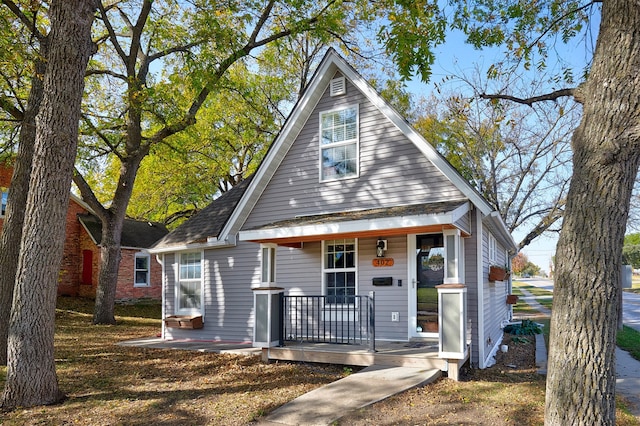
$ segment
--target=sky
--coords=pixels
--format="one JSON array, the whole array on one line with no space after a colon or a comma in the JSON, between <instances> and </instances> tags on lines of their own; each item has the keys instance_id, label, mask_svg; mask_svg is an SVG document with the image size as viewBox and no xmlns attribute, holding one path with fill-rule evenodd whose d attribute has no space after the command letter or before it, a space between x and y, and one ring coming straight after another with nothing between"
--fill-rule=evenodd
<instances>
[{"instance_id":1,"label":"sky","mask_svg":"<svg viewBox=\"0 0 640 426\"><path fill-rule=\"evenodd\" d=\"M408 90L417 98L431 94L435 89L434 83L440 83L447 76L464 74L469 76L477 69L485 70L492 64L504 57L501 49L493 48L479 51L464 42L464 36L460 32L448 35L447 42L436 49L436 62L433 67L432 81L426 85L417 78L408 83ZM550 268L550 262L555 253L558 237L558 233L546 233L521 250L530 260L548 274ZM562 56L562 60L570 62L576 70L576 75L587 63L584 42L581 46L575 47L558 46L557 54ZM524 238L525 231L513 233L516 244Z\"/></svg>"}]
</instances>

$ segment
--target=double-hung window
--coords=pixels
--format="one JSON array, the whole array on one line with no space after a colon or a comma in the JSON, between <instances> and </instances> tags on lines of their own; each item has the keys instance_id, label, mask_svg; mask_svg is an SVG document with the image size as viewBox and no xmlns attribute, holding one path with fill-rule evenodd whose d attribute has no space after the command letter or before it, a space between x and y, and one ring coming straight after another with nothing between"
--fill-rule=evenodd
<instances>
[{"instance_id":1,"label":"double-hung window","mask_svg":"<svg viewBox=\"0 0 640 426\"><path fill-rule=\"evenodd\" d=\"M358 139L358 106L354 105L343 109L328 111L320 113L320 180L325 181L352 177L356 177L359 172L358 158L359 154Z\"/></svg>"},{"instance_id":2,"label":"double-hung window","mask_svg":"<svg viewBox=\"0 0 640 426\"><path fill-rule=\"evenodd\" d=\"M498 259L497 250L497 242L494 236L490 233L488 235L488 246L489 262L492 264L497 264Z\"/></svg>"},{"instance_id":3,"label":"double-hung window","mask_svg":"<svg viewBox=\"0 0 640 426\"><path fill-rule=\"evenodd\" d=\"M357 291L356 285L357 279L357 263L356 240L352 239L342 239L338 240L325 241L323 251L324 255L323 270L326 301L330 305L341 304L354 304Z\"/></svg>"},{"instance_id":4,"label":"double-hung window","mask_svg":"<svg viewBox=\"0 0 640 426\"><path fill-rule=\"evenodd\" d=\"M178 274L177 309L179 313L199 313L202 305L202 256L201 252L192 252L190 253L184 253L180 254L179 269Z\"/></svg>"},{"instance_id":5,"label":"double-hung window","mask_svg":"<svg viewBox=\"0 0 640 426\"><path fill-rule=\"evenodd\" d=\"M150 256L145 253L136 253L134 261L134 287L142 287L149 286L150 284L149 276L150 272Z\"/></svg>"}]
</instances>

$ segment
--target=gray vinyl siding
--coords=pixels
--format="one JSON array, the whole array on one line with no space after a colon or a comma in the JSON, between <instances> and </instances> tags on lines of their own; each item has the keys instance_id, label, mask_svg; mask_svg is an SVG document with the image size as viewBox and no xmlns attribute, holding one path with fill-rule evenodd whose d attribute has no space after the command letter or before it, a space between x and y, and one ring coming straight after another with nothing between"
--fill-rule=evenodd
<instances>
[{"instance_id":1,"label":"gray vinyl siding","mask_svg":"<svg viewBox=\"0 0 640 426\"><path fill-rule=\"evenodd\" d=\"M175 309L175 286L176 282L175 269L175 264L176 254L172 253L164 254L163 275L163 281L165 284L163 289L164 293L164 315L167 316L174 315Z\"/></svg>"},{"instance_id":2,"label":"gray vinyl siding","mask_svg":"<svg viewBox=\"0 0 640 426\"><path fill-rule=\"evenodd\" d=\"M165 337L171 339L191 339L221 341L251 341L253 334L253 293L251 289L260 285L260 245L242 242L235 248L208 250L204 251L204 328L197 330L166 328ZM408 296L406 246L406 236L387 237L389 247L386 256L394 259L394 267L373 267L372 261L375 257L375 238L358 239L358 295L368 295L375 290L376 304L376 338L390 340L407 340ZM284 288L287 295L322 295L322 242L310 242L299 249L278 247L276 258L276 285ZM165 315L173 315L175 311L175 275L177 254L166 254L165 259ZM373 286L372 278L388 276L393 277L393 286ZM400 321L396 322L391 321L391 312L398 312ZM398 287L398 279L402 279L403 285Z\"/></svg>"},{"instance_id":3,"label":"gray vinyl siding","mask_svg":"<svg viewBox=\"0 0 640 426\"><path fill-rule=\"evenodd\" d=\"M237 247L204 251L203 278L203 311L204 325L202 329L195 330L166 328L165 333L166 337L172 339L192 339L218 341L247 342L252 341L253 331L253 292L250 286L260 280L259 246L251 243L239 243ZM165 256L165 276L166 280L165 307L165 315L173 315L175 311L175 273L177 255L170 254Z\"/></svg>"},{"instance_id":4,"label":"gray vinyl siding","mask_svg":"<svg viewBox=\"0 0 640 426\"><path fill-rule=\"evenodd\" d=\"M291 295L322 295L322 291L321 258L321 242L309 242L304 244L301 249L282 247L278 247L276 261L276 277L277 285L286 289L284 294Z\"/></svg>"},{"instance_id":5,"label":"gray vinyl siding","mask_svg":"<svg viewBox=\"0 0 640 426\"><path fill-rule=\"evenodd\" d=\"M484 303L484 342L479 342L479 344L484 345L485 355L487 361L492 350L502 338L503 332L501 326L502 322L509 319L509 308L506 302L506 295L508 291L508 282L492 282L488 280L489 268L492 263L499 265L505 265L507 261L504 247L497 241L497 258L495 262L490 262L489 255L489 237L490 231L484 226L482 235L483 241L483 263L482 284L484 287L484 297L482 302Z\"/></svg>"},{"instance_id":6,"label":"gray vinyl siding","mask_svg":"<svg viewBox=\"0 0 640 426\"><path fill-rule=\"evenodd\" d=\"M471 330L471 352L470 356L472 365L477 366L479 361L479 352L478 350L479 340L477 331L479 322L478 291L478 234L474 231L472 235L464 240L465 258L465 283L467 287L467 316L469 324L469 330ZM476 231L480 213L477 208L469 212L470 228Z\"/></svg>"},{"instance_id":7,"label":"gray vinyl siding","mask_svg":"<svg viewBox=\"0 0 640 426\"><path fill-rule=\"evenodd\" d=\"M326 92L322 97L253 209L244 225L244 229L300 215L309 215L336 211L372 208L451 200L464 198L463 194L373 105L353 85L347 83L347 95L332 98ZM319 182L319 113L351 105L359 105L359 144L360 150L359 177L326 182Z\"/></svg>"},{"instance_id":8,"label":"gray vinyl siding","mask_svg":"<svg viewBox=\"0 0 640 426\"><path fill-rule=\"evenodd\" d=\"M455 220L454 225L460 229L468 234L472 234L471 220L471 216L472 212L470 211L462 217L456 221Z\"/></svg>"},{"instance_id":9,"label":"gray vinyl siding","mask_svg":"<svg viewBox=\"0 0 640 426\"><path fill-rule=\"evenodd\" d=\"M394 259L394 265L390 267L374 267L371 262L376 256L375 249L376 239L359 239L359 249L360 267L358 272L359 294L366 295L371 291L375 291L375 307L376 339L387 340L407 340L408 326L408 291L409 287L407 273L408 269L407 260L407 238L404 236L386 237L388 248L385 257ZM373 286L372 281L374 277L392 277L392 286ZM392 312L399 312L399 321L395 322L391 321ZM398 287L398 279L402 280L402 286Z\"/></svg>"}]
</instances>

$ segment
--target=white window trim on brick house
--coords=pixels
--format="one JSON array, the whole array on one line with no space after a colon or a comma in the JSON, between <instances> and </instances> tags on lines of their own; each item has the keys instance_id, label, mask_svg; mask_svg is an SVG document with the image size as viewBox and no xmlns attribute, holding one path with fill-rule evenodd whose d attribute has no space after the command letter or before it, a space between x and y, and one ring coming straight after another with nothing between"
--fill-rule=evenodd
<instances>
[{"instance_id":1,"label":"white window trim on brick house","mask_svg":"<svg viewBox=\"0 0 640 426\"><path fill-rule=\"evenodd\" d=\"M150 287L150 276L151 272L150 269L151 263L149 254L141 252L136 252L134 258L134 287ZM138 268L138 259L146 259L146 268ZM146 272L146 277L145 281L138 281L138 272Z\"/></svg>"}]
</instances>

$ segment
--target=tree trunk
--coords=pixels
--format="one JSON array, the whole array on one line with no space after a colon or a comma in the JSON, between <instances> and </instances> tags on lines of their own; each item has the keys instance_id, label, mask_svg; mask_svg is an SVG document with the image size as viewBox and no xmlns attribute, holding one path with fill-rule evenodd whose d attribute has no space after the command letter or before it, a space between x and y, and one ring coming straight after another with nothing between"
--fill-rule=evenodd
<instances>
[{"instance_id":1,"label":"tree trunk","mask_svg":"<svg viewBox=\"0 0 640 426\"><path fill-rule=\"evenodd\" d=\"M65 220L69 201L70 185L76 153L81 103L84 85L84 76L88 59L94 48L91 39L91 28L97 3L80 0L53 0L50 9L51 27L48 63L44 81L44 94L39 114L36 119L36 132L33 167L28 198L9 328L7 373L5 386L0 405L3 409L58 403L64 396L58 386L54 358L54 332L57 283L65 236Z\"/></svg>"},{"instance_id":2,"label":"tree trunk","mask_svg":"<svg viewBox=\"0 0 640 426\"><path fill-rule=\"evenodd\" d=\"M119 220L113 215L108 214L106 220L102 218L102 232L100 252L100 264L93 322L95 324L115 324L114 308L118 274L121 255L121 235L124 219Z\"/></svg>"},{"instance_id":3,"label":"tree trunk","mask_svg":"<svg viewBox=\"0 0 640 426\"><path fill-rule=\"evenodd\" d=\"M142 150L136 155L131 155L124 160L121 168L119 182L111 206L109 210L103 210L99 216L102 222L101 253L99 268L100 268L93 321L94 324L115 324L114 308L121 254L121 236L127 208L140 164L147 151ZM141 132L132 132L138 136L137 146L140 146Z\"/></svg>"},{"instance_id":4,"label":"tree trunk","mask_svg":"<svg viewBox=\"0 0 640 426\"><path fill-rule=\"evenodd\" d=\"M18 261L27 198L35 138L35 118L39 110L43 94L43 82L42 77L46 70L46 64L42 58L46 58L48 41L44 39L40 43L39 57L35 61L35 72L31 82L31 88L26 109L20 128L18 152L9 189L6 213L0 237L0 365L7 365L7 343L10 315Z\"/></svg>"},{"instance_id":5,"label":"tree trunk","mask_svg":"<svg viewBox=\"0 0 640 426\"><path fill-rule=\"evenodd\" d=\"M588 80L581 89L579 98L583 103L583 118L572 139L574 169L556 256L557 265L552 316L546 398L545 425L615 425L615 356L619 287L622 258L622 249L631 193L640 161L640 9L637 2L612 0L602 3L602 20L592 68Z\"/></svg>"}]
</instances>

